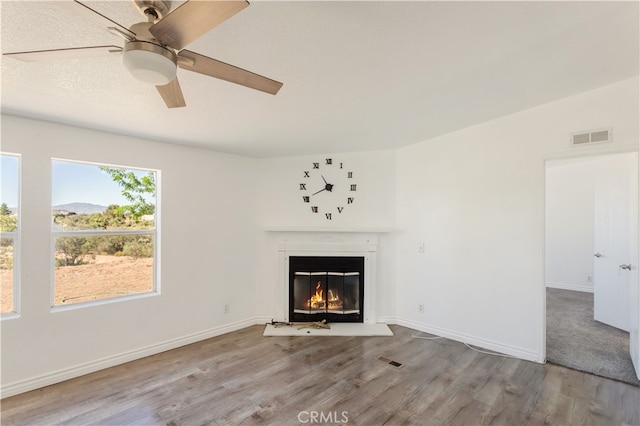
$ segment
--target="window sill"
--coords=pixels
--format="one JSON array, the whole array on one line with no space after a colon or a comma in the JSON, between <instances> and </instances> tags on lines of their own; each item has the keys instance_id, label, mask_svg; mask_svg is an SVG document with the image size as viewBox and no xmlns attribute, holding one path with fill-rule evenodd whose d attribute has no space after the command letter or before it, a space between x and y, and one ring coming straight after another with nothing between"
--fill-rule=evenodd
<instances>
[{"instance_id":1,"label":"window sill","mask_svg":"<svg viewBox=\"0 0 640 426\"><path fill-rule=\"evenodd\" d=\"M161 295L159 291L151 291L151 292L115 297L96 300L65 305L55 305L50 308L51 313L65 312L67 311L110 304L151 297L157 296Z\"/></svg>"}]
</instances>

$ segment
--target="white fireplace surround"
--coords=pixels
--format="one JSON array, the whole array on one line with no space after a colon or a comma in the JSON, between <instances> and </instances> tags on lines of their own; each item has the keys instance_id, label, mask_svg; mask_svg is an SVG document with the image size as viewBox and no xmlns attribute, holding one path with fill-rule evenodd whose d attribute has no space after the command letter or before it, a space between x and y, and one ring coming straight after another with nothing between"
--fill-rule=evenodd
<instances>
[{"instance_id":1,"label":"white fireplace surround","mask_svg":"<svg viewBox=\"0 0 640 426\"><path fill-rule=\"evenodd\" d=\"M323 256L346 257L364 257L364 291L363 314L363 323L376 324L375 300L376 292L376 266L377 238L368 236L365 241L344 241L351 239L347 237L338 238L327 236L310 237L307 241L297 241L293 242L285 241L278 244L277 249L279 253L279 272L282 292L278 309L278 313L285 321L289 321L288 305L289 301L289 260L291 256Z\"/></svg>"}]
</instances>

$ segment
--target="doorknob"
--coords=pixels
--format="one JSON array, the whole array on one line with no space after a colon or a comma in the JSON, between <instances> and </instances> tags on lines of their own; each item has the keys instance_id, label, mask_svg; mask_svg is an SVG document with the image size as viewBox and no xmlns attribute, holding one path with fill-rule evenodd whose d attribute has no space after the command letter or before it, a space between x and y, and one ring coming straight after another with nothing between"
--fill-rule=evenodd
<instances>
[{"instance_id":1,"label":"doorknob","mask_svg":"<svg viewBox=\"0 0 640 426\"><path fill-rule=\"evenodd\" d=\"M619 264L619 269L628 270L630 271L631 269L631 265L629 264L621 264L620 266Z\"/></svg>"},{"instance_id":2,"label":"doorknob","mask_svg":"<svg viewBox=\"0 0 640 426\"><path fill-rule=\"evenodd\" d=\"M598 258L603 257L603 255L601 253L597 252L593 255Z\"/></svg>"}]
</instances>

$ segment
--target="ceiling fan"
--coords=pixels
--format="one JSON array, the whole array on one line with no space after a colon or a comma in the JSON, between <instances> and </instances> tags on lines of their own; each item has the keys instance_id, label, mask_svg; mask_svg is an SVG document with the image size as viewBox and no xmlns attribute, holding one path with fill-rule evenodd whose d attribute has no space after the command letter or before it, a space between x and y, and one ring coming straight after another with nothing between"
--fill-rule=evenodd
<instances>
[{"instance_id":1,"label":"ceiling fan","mask_svg":"<svg viewBox=\"0 0 640 426\"><path fill-rule=\"evenodd\" d=\"M125 39L124 47L110 45L35 51L5 53L4 56L31 62L122 55L124 65L134 77L144 82L155 85L161 97L169 108L182 107L186 106L177 76L177 67L227 81L275 95L284 84L268 78L183 48L222 22L250 5L247 0L188 0L171 12L171 2L166 0L133 0L135 5L147 20L126 28L79 1L59 2L94 20L111 32Z\"/></svg>"}]
</instances>

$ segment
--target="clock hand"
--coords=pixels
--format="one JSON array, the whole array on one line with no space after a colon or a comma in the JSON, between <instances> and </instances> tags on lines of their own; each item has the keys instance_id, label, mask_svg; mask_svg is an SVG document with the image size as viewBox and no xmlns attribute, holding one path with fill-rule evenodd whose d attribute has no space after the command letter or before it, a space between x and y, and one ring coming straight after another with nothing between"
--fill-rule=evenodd
<instances>
[{"instance_id":1,"label":"clock hand","mask_svg":"<svg viewBox=\"0 0 640 426\"><path fill-rule=\"evenodd\" d=\"M333 186L335 185L327 183L325 179L325 187L322 189L318 191L313 194L312 195L312 196L317 194L321 192L326 190L327 191L332 192ZM324 176L323 179L324 181Z\"/></svg>"},{"instance_id":2,"label":"clock hand","mask_svg":"<svg viewBox=\"0 0 640 426\"><path fill-rule=\"evenodd\" d=\"M325 183L326 186L328 184L326 180L322 174L321 176L322 178Z\"/></svg>"}]
</instances>

